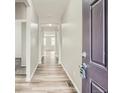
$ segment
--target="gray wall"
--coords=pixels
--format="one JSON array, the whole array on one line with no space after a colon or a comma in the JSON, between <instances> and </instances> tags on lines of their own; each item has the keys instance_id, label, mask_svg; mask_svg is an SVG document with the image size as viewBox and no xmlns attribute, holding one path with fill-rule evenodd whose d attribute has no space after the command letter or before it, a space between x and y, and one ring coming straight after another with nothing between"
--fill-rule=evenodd
<instances>
[{"instance_id":1,"label":"gray wall","mask_svg":"<svg viewBox=\"0 0 124 93\"><path fill-rule=\"evenodd\" d=\"M65 14L64 15L62 23L62 63L72 79L75 84L80 92L81 92L81 81L79 66L82 62L82 55L81 57L82 51L82 0L70 0L70 2Z\"/></svg>"},{"instance_id":2,"label":"gray wall","mask_svg":"<svg viewBox=\"0 0 124 93\"><path fill-rule=\"evenodd\" d=\"M26 5L23 3L16 3L15 6L15 18L18 19L26 19Z\"/></svg>"}]
</instances>

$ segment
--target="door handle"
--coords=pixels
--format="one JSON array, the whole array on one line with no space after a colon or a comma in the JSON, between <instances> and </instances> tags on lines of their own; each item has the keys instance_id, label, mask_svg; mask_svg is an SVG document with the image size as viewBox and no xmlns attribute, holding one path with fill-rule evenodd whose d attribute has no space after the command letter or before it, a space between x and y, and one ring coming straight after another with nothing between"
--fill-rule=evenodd
<instances>
[{"instance_id":1,"label":"door handle","mask_svg":"<svg viewBox=\"0 0 124 93\"><path fill-rule=\"evenodd\" d=\"M82 63L84 64L80 65L80 74L82 78L82 79L86 79L87 77L87 67L86 63Z\"/></svg>"},{"instance_id":2,"label":"door handle","mask_svg":"<svg viewBox=\"0 0 124 93\"><path fill-rule=\"evenodd\" d=\"M82 54L82 58L86 58L87 56L86 52L83 52Z\"/></svg>"}]
</instances>

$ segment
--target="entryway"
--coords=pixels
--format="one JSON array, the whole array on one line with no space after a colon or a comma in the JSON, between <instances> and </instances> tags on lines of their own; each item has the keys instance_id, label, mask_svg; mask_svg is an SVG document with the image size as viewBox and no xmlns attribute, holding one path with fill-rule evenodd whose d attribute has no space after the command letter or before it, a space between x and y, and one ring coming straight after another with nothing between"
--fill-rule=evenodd
<instances>
[{"instance_id":1,"label":"entryway","mask_svg":"<svg viewBox=\"0 0 124 93\"><path fill-rule=\"evenodd\" d=\"M21 61L16 66L16 71L18 67L19 69L19 64L21 64L21 70L16 72L23 72L22 69L26 72L21 74L16 74L16 92L19 93L78 93L108 93L108 71L107 48L107 32L108 34L107 27L107 0L16 0L16 20L16 54L15 58Z\"/></svg>"}]
</instances>

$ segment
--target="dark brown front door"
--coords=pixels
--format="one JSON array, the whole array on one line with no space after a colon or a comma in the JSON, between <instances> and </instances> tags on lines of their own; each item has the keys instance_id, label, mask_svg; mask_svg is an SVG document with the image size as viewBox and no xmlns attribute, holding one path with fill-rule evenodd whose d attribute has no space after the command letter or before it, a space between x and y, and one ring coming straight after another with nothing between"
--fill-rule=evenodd
<instances>
[{"instance_id":1,"label":"dark brown front door","mask_svg":"<svg viewBox=\"0 0 124 93\"><path fill-rule=\"evenodd\" d=\"M83 51L81 52L85 53L86 56L84 57L82 57L83 62L85 62L87 66L86 73L86 78L84 79L82 79L82 93L107 93L108 91L108 69L107 52L107 0L83 0L83 49L82 47Z\"/></svg>"}]
</instances>

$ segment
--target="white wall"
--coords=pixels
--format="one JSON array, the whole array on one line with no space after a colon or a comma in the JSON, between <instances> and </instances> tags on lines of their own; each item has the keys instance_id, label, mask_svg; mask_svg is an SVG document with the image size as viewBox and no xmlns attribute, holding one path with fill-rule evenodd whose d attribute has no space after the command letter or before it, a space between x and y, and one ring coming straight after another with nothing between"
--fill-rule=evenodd
<instances>
[{"instance_id":1,"label":"white wall","mask_svg":"<svg viewBox=\"0 0 124 93\"><path fill-rule=\"evenodd\" d=\"M21 58L21 64L22 66L26 66L26 23L24 22L16 21L15 24L15 58Z\"/></svg>"},{"instance_id":2,"label":"white wall","mask_svg":"<svg viewBox=\"0 0 124 93\"><path fill-rule=\"evenodd\" d=\"M41 59L43 55L43 32L41 26L39 26L39 63L40 65L42 60ZM39 23L40 25L40 20Z\"/></svg>"},{"instance_id":3,"label":"white wall","mask_svg":"<svg viewBox=\"0 0 124 93\"><path fill-rule=\"evenodd\" d=\"M38 53L39 45L39 38L38 40L39 36L38 34L39 32L38 22L39 24L38 19L38 17L35 12L33 6L31 6L31 22L30 26L31 36L31 44L30 42L31 46L30 44L31 48L31 50L30 54L31 52L30 57L30 71L31 77L33 75L35 70L36 70L36 66L37 66L39 62L37 61L39 61L38 58L39 51Z\"/></svg>"},{"instance_id":4,"label":"white wall","mask_svg":"<svg viewBox=\"0 0 124 93\"><path fill-rule=\"evenodd\" d=\"M81 58L82 50L82 0L70 0L69 6L68 7L64 15L62 23L62 62L65 68L69 74L75 84L81 93L81 85L82 81L81 81L79 66L82 62L82 56Z\"/></svg>"},{"instance_id":5,"label":"white wall","mask_svg":"<svg viewBox=\"0 0 124 93\"><path fill-rule=\"evenodd\" d=\"M21 43L22 39L21 41L22 38L21 35L22 37L22 32L21 34L22 29L21 26L22 28L21 22L17 22L16 20L15 25L15 58L21 58L22 57L21 48L22 48L21 45L22 45Z\"/></svg>"},{"instance_id":6,"label":"white wall","mask_svg":"<svg viewBox=\"0 0 124 93\"><path fill-rule=\"evenodd\" d=\"M37 67L38 61L38 24L34 24L34 26L32 23L31 28L31 61L30 66L31 74L33 74L33 70L34 72L36 65Z\"/></svg>"},{"instance_id":7,"label":"white wall","mask_svg":"<svg viewBox=\"0 0 124 93\"><path fill-rule=\"evenodd\" d=\"M62 30L61 32L62 28L61 30L61 25L58 26L57 37L57 46L59 61L58 59L59 62L57 63L61 64L62 60L61 59L61 53L62 49L61 51L62 47Z\"/></svg>"},{"instance_id":8,"label":"white wall","mask_svg":"<svg viewBox=\"0 0 124 93\"><path fill-rule=\"evenodd\" d=\"M39 30L39 24L38 17L35 11L31 0L30 1L30 5L31 6L27 7L27 17L26 21L27 19L26 30L26 81L30 81L34 74L39 63L38 54L39 54L38 50L39 52L39 39L38 41L39 35L38 36Z\"/></svg>"}]
</instances>

